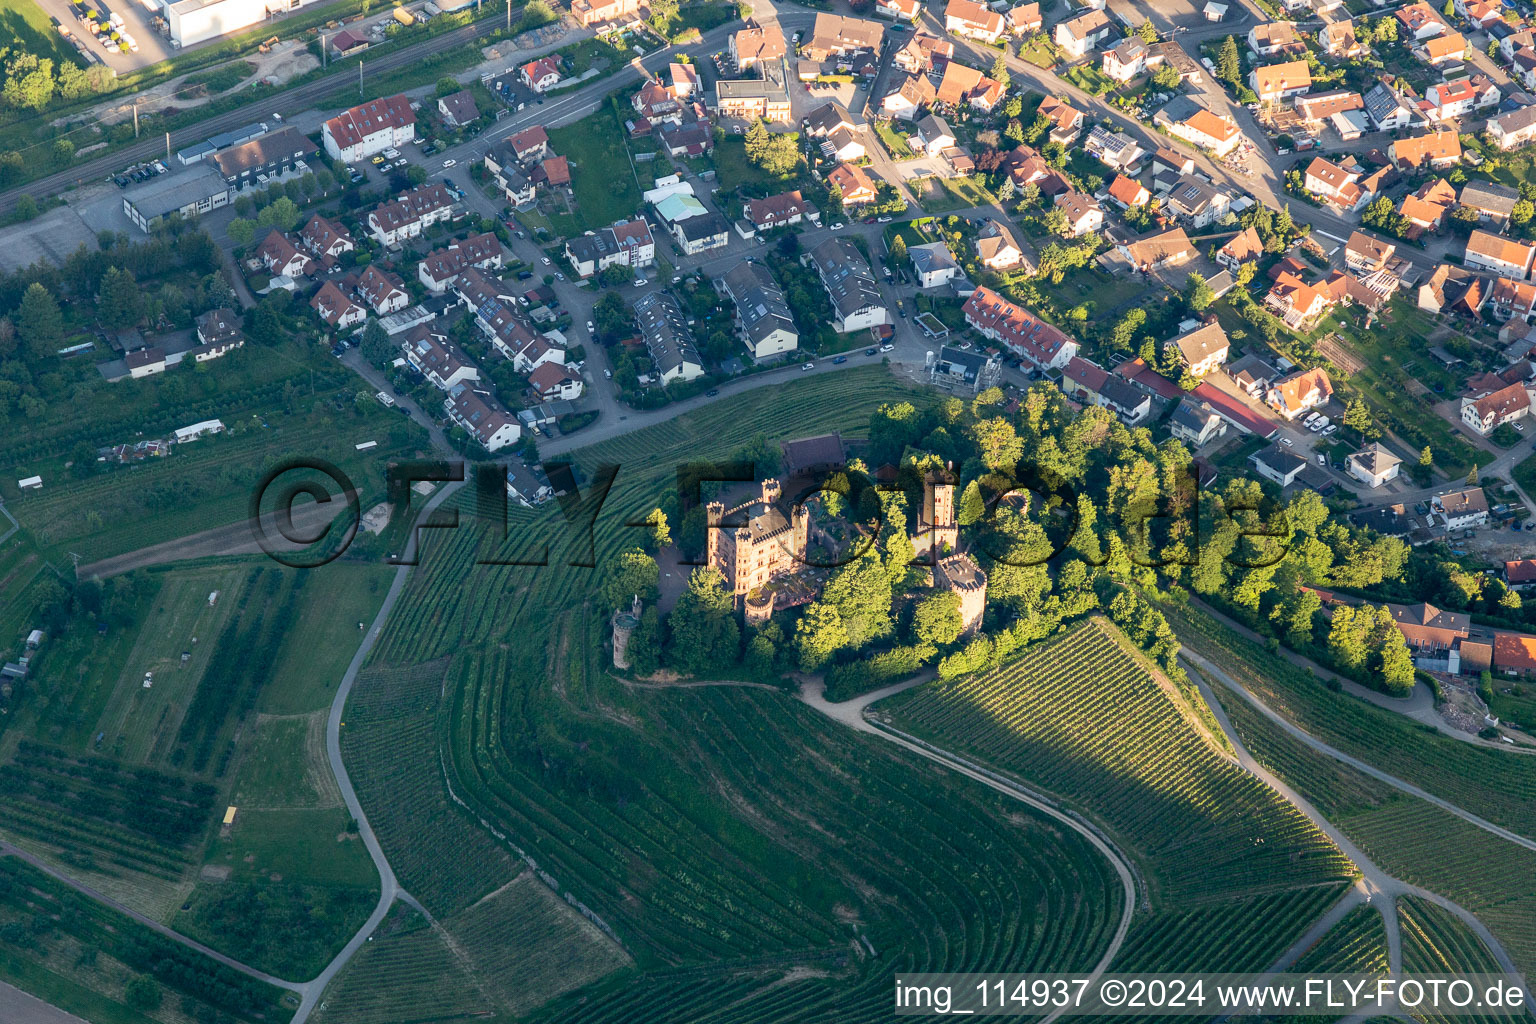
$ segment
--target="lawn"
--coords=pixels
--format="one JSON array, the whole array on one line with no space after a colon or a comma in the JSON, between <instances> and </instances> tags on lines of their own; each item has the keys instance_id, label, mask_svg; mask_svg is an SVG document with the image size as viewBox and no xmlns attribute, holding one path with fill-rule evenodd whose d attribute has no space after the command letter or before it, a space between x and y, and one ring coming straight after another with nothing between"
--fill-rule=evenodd
<instances>
[{"instance_id":1,"label":"lawn","mask_svg":"<svg viewBox=\"0 0 1536 1024\"><path fill-rule=\"evenodd\" d=\"M34 0L0 0L0 35L8 38L18 51L51 58L57 61L86 66L79 52L61 36L48 16Z\"/></svg>"},{"instance_id":2,"label":"lawn","mask_svg":"<svg viewBox=\"0 0 1536 1024\"><path fill-rule=\"evenodd\" d=\"M1026 39L1019 45L1018 56L1022 59L1043 69L1049 70L1059 62L1060 53L1050 38L1043 33L1038 33Z\"/></svg>"},{"instance_id":3,"label":"lawn","mask_svg":"<svg viewBox=\"0 0 1536 1024\"><path fill-rule=\"evenodd\" d=\"M875 133L894 159L900 160L913 159L916 155L905 138L894 131L889 121L875 121L874 125Z\"/></svg>"},{"instance_id":4,"label":"lawn","mask_svg":"<svg viewBox=\"0 0 1536 1024\"><path fill-rule=\"evenodd\" d=\"M1512 476L1515 482L1528 494L1536 493L1536 455L1531 455L1516 465L1512 471Z\"/></svg>"},{"instance_id":5,"label":"lawn","mask_svg":"<svg viewBox=\"0 0 1536 1024\"><path fill-rule=\"evenodd\" d=\"M713 152L713 160L720 189L729 190L742 185L755 184L779 184L791 182L795 175L778 178L749 160L745 152L745 141L743 136L728 135L718 141ZM796 167L803 169L803 162Z\"/></svg>"},{"instance_id":6,"label":"lawn","mask_svg":"<svg viewBox=\"0 0 1536 1024\"><path fill-rule=\"evenodd\" d=\"M693 37L693 33L703 33L741 17L735 0L717 0L717 2L698 3L680 7L672 18L662 24L655 18L650 23L651 27L670 42L676 43Z\"/></svg>"},{"instance_id":7,"label":"lawn","mask_svg":"<svg viewBox=\"0 0 1536 1024\"><path fill-rule=\"evenodd\" d=\"M337 561L309 572L310 578L302 596L296 624L283 640L283 648L260 700L259 711L268 714L296 714L328 707L338 683L363 636L358 623L372 623L395 570L386 566Z\"/></svg>"},{"instance_id":8,"label":"lawn","mask_svg":"<svg viewBox=\"0 0 1536 1024\"><path fill-rule=\"evenodd\" d=\"M1127 306L1143 303L1146 298L1145 293L1128 282L1109 273L1095 268L1083 267L1068 271L1059 285L1043 280L1039 286L1064 310L1087 304L1091 317L1104 317Z\"/></svg>"},{"instance_id":9,"label":"lawn","mask_svg":"<svg viewBox=\"0 0 1536 1024\"><path fill-rule=\"evenodd\" d=\"M927 179L926 189L917 195L924 210L930 214L937 214L995 203L995 198L971 177L948 179L933 177ZM911 184L917 194L917 182Z\"/></svg>"},{"instance_id":10,"label":"lawn","mask_svg":"<svg viewBox=\"0 0 1536 1024\"><path fill-rule=\"evenodd\" d=\"M1076 85L1084 91L1098 98L1115 89L1115 82L1092 64L1082 64L1070 68L1061 74L1061 77Z\"/></svg>"},{"instance_id":11,"label":"lawn","mask_svg":"<svg viewBox=\"0 0 1536 1024\"><path fill-rule=\"evenodd\" d=\"M592 115L574 124L549 131L552 150L569 158L577 208L576 218L584 230L595 230L633 215L641 202L641 195L631 168L623 128L611 106L604 106Z\"/></svg>"}]
</instances>

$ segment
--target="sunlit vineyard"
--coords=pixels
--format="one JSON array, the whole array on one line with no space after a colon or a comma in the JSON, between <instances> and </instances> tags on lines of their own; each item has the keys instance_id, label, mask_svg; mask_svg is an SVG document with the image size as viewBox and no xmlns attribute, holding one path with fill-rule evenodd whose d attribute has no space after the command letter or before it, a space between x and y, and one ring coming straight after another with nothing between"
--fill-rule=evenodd
<instances>
[{"instance_id":1,"label":"sunlit vineyard","mask_svg":"<svg viewBox=\"0 0 1536 1024\"><path fill-rule=\"evenodd\" d=\"M1403 948L1403 967L1406 974L1425 974L1502 973L1497 960L1485 945L1451 912L1421 897L1407 896L1399 900L1398 905ZM1454 1021L1464 1024L1492 1024L1499 1021L1508 1021L1510 1017L1490 1014L1435 1014L1420 1011L1410 1014L1416 1019L1429 1022Z\"/></svg>"},{"instance_id":2,"label":"sunlit vineyard","mask_svg":"<svg viewBox=\"0 0 1536 1024\"><path fill-rule=\"evenodd\" d=\"M1103 825L1143 864L1157 907L1210 903L1343 879L1353 874L1347 860L1300 812L1221 752L1174 686L1157 678L1108 623L1097 619L993 672L912 690L876 707L893 715L898 726L951 749L963 751L1065 799Z\"/></svg>"},{"instance_id":3,"label":"sunlit vineyard","mask_svg":"<svg viewBox=\"0 0 1536 1024\"><path fill-rule=\"evenodd\" d=\"M1388 955L1384 921L1379 906L1363 904L1354 908L1311 948L1303 954L1292 968L1294 973L1349 973L1386 972L1388 968Z\"/></svg>"}]
</instances>

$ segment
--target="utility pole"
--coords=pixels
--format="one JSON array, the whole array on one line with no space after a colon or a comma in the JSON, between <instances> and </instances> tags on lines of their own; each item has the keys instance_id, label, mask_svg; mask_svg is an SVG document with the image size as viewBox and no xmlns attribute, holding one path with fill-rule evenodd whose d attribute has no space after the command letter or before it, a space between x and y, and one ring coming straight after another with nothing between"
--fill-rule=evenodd
<instances>
[{"instance_id":1,"label":"utility pole","mask_svg":"<svg viewBox=\"0 0 1536 1024\"><path fill-rule=\"evenodd\" d=\"M169 131L165 131L166 153L166 159L168 166L171 159L171 144Z\"/></svg>"},{"instance_id":2,"label":"utility pole","mask_svg":"<svg viewBox=\"0 0 1536 1024\"><path fill-rule=\"evenodd\" d=\"M359 94L361 99L363 92L363 62L360 58L358 63L359 85Z\"/></svg>"},{"instance_id":3,"label":"utility pole","mask_svg":"<svg viewBox=\"0 0 1536 1024\"><path fill-rule=\"evenodd\" d=\"M321 47L322 51L322 67L323 69L328 66L327 55L326 36L322 33L320 36Z\"/></svg>"},{"instance_id":4,"label":"utility pole","mask_svg":"<svg viewBox=\"0 0 1536 1024\"><path fill-rule=\"evenodd\" d=\"M139 136L139 126L137 106L137 101L135 100L133 104L133 113L135 136L136 140Z\"/></svg>"}]
</instances>

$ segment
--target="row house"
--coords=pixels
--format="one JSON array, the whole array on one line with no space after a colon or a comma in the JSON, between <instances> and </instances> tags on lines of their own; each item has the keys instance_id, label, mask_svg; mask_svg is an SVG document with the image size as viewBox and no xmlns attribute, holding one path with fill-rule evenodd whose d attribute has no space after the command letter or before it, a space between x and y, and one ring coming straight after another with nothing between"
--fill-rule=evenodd
<instances>
[{"instance_id":1,"label":"row house","mask_svg":"<svg viewBox=\"0 0 1536 1024\"><path fill-rule=\"evenodd\" d=\"M1082 403L1102 406L1116 413L1128 425L1135 426L1150 414L1151 396L1118 376L1109 373L1090 360L1074 356L1062 367L1061 388L1067 396Z\"/></svg>"},{"instance_id":2,"label":"row house","mask_svg":"<svg viewBox=\"0 0 1536 1024\"><path fill-rule=\"evenodd\" d=\"M474 365L462 357L457 348L445 334L433 331L424 323L411 329L401 347L406 360L414 369L440 390L447 391L461 383L479 380L479 371Z\"/></svg>"},{"instance_id":3,"label":"row house","mask_svg":"<svg viewBox=\"0 0 1536 1024\"><path fill-rule=\"evenodd\" d=\"M1441 178L1424 183L1415 193L1405 196L1398 205L1397 212L1409 222L1412 232L1437 232L1443 224L1446 217L1457 202L1455 190L1445 179Z\"/></svg>"},{"instance_id":4,"label":"row house","mask_svg":"<svg viewBox=\"0 0 1536 1024\"><path fill-rule=\"evenodd\" d=\"M833 329L844 334L889 323L890 319L883 297L868 264L850 238L833 236L818 244L808 255L809 262L816 270L831 303L834 316Z\"/></svg>"},{"instance_id":5,"label":"row house","mask_svg":"<svg viewBox=\"0 0 1536 1024\"><path fill-rule=\"evenodd\" d=\"M988 288L980 287L967 298L962 310L967 323L984 336L1003 345L1012 353L1028 360L1040 369L1061 368L1078 355L1079 347L1077 342L1059 330Z\"/></svg>"},{"instance_id":6,"label":"row house","mask_svg":"<svg viewBox=\"0 0 1536 1024\"><path fill-rule=\"evenodd\" d=\"M885 29L880 23L869 20L821 12L815 16L810 37L802 47L802 55L808 60L820 62L861 53L877 54L881 52Z\"/></svg>"},{"instance_id":7,"label":"row house","mask_svg":"<svg viewBox=\"0 0 1536 1024\"><path fill-rule=\"evenodd\" d=\"M499 241L494 233L487 232L473 235L430 253L421 260L418 270L419 279L432 293L440 294L446 291L453 280L470 267L501 269L503 265L503 251Z\"/></svg>"},{"instance_id":8,"label":"row house","mask_svg":"<svg viewBox=\"0 0 1536 1024\"><path fill-rule=\"evenodd\" d=\"M661 384L696 379L704 374L703 362L680 305L669 291L653 291L644 295L633 304L635 320L647 347L647 351Z\"/></svg>"},{"instance_id":9,"label":"row house","mask_svg":"<svg viewBox=\"0 0 1536 1024\"><path fill-rule=\"evenodd\" d=\"M595 25L626 20L638 20L641 12L645 5L641 0L572 0L571 13L583 27L591 27Z\"/></svg>"},{"instance_id":10,"label":"row house","mask_svg":"<svg viewBox=\"0 0 1536 1024\"><path fill-rule=\"evenodd\" d=\"M367 267L358 278L355 289L359 299L371 307L376 314L380 316L405 308L410 300L402 279L375 264Z\"/></svg>"},{"instance_id":11,"label":"row house","mask_svg":"<svg viewBox=\"0 0 1536 1024\"><path fill-rule=\"evenodd\" d=\"M724 275L721 283L734 304L737 332L754 360L758 361L796 350L798 346L798 332L790 309L775 279L767 267L755 261L743 260Z\"/></svg>"},{"instance_id":12,"label":"row house","mask_svg":"<svg viewBox=\"0 0 1536 1024\"><path fill-rule=\"evenodd\" d=\"M322 321L335 331L347 330L361 324L366 320L367 312L365 308L354 300L333 281L326 281L311 300L310 304Z\"/></svg>"},{"instance_id":13,"label":"row house","mask_svg":"<svg viewBox=\"0 0 1536 1024\"><path fill-rule=\"evenodd\" d=\"M489 452L493 453L517 442L521 436L521 428L517 420L506 411L488 390L472 387L467 381L452 386L442 407L450 420L462 428Z\"/></svg>"},{"instance_id":14,"label":"row house","mask_svg":"<svg viewBox=\"0 0 1536 1024\"><path fill-rule=\"evenodd\" d=\"M1485 270L1498 275L1523 281L1530 276L1533 261L1536 257L1536 246L1478 229L1473 231L1467 241L1463 262L1466 267L1476 270Z\"/></svg>"},{"instance_id":15,"label":"row house","mask_svg":"<svg viewBox=\"0 0 1536 1024\"><path fill-rule=\"evenodd\" d=\"M382 246L396 246L402 239L417 237L428 227L449 220L453 213L453 197L441 183L428 183L419 186L377 207L368 215L367 222L370 232Z\"/></svg>"},{"instance_id":16,"label":"row house","mask_svg":"<svg viewBox=\"0 0 1536 1024\"><path fill-rule=\"evenodd\" d=\"M349 233L342 225L319 214L314 214L300 231L300 239L310 251L323 261L333 261L347 252L355 251L356 245Z\"/></svg>"},{"instance_id":17,"label":"row house","mask_svg":"<svg viewBox=\"0 0 1536 1024\"><path fill-rule=\"evenodd\" d=\"M349 163L368 158L389 148L407 144L415 138L415 114L407 97L402 94L372 100L349 109L323 123L322 140L326 152L333 159Z\"/></svg>"},{"instance_id":18,"label":"row house","mask_svg":"<svg viewBox=\"0 0 1536 1024\"><path fill-rule=\"evenodd\" d=\"M272 228L258 247L255 253L271 275L291 278L307 276L315 265L315 261L307 254L302 251L280 230Z\"/></svg>"},{"instance_id":19,"label":"row house","mask_svg":"<svg viewBox=\"0 0 1536 1024\"><path fill-rule=\"evenodd\" d=\"M565 254L580 277L589 278L611 266L621 265L634 269L650 266L654 261L654 239L647 223L642 217L568 239L565 246Z\"/></svg>"}]
</instances>

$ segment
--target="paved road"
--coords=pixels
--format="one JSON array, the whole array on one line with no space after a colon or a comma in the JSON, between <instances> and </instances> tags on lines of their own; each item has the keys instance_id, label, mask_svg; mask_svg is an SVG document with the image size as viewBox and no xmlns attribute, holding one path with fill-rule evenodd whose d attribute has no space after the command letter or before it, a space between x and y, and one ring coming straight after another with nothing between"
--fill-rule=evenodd
<instances>
[{"instance_id":1,"label":"paved road","mask_svg":"<svg viewBox=\"0 0 1536 1024\"><path fill-rule=\"evenodd\" d=\"M1502 829L1330 747L1296 727L1259 700L1254 694L1220 668L1186 646L1181 657L1192 673L1203 696L1234 749L1241 764L1292 803L1338 846L1362 871L1362 881L1373 904L1377 893L1383 897L1379 905L1387 932L1391 973L1401 976L1401 941L1395 901L1403 895L1413 895L1428 900L1454 914L1486 944L1504 972L1519 975L1518 969L1498 938L1470 911L1439 894L1401 880L1384 872L1308 801L1254 759L1241 740L1205 677L1209 675L1255 706L1260 712L1312 749L1340 761L1406 793L1425 800L1507 840L1530 849L1536 849L1536 843ZM1380 1015L1380 1010L1351 1016L1348 1021L1362 1020ZM1306 950L1293 947L1286 955L1298 957ZM1525 1001L1530 1006L1529 989Z\"/></svg>"},{"instance_id":2,"label":"paved road","mask_svg":"<svg viewBox=\"0 0 1536 1024\"><path fill-rule=\"evenodd\" d=\"M87 1024L82 1019L57 1008L6 983L0 982L0 1021L24 1022L28 1024Z\"/></svg>"},{"instance_id":3,"label":"paved road","mask_svg":"<svg viewBox=\"0 0 1536 1024\"><path fill-rule=\"evenodd\" d=\"M318 1005L326 987L378 928L397 898L414 908L431 922L432 916L419 902L401 887L374 833L352 785L342 757L339 736L345 705L358 673L378 639L391 611L402 593L410 571L410 565L401 565L397 569L387 595L338 686L327 720L326 748L329 764L349 813L357 823L360 835L380 877L380 900L366 922L318 976L300 987L302 1002L291 1024L303 1024ZM418 518L418 523L462 486L462 481L448 483L425 504ZM413 562L419 535L413 532L405 547L404 560Z\"/></svg>"},{"instance_id":4,"label":"paved road","mask_svg":"<svg viewBox=\"0 0 1536 1024\"><path fill-rule=\"evenodd\" d=\"M801 700L823 714L860 732L877 736L1023 803L1079 834L1105 857L1115 869L1122 887L1122 912L1115 932L1091 975L1096 977L1106 971L1123 944L1137 906L1136 876L1129 859L1095 828L1079 818L1064 811L1049 798L1020 784L887 726L877 726L866 718L865 711L874 702L932 680L935 674L928 670L911 679L879 689L849 701L833 704L825 699L824 684L820 679L803 682L800 693ZM1055 1020L1063 1011L1059 1010L1045 1017L1042 1024Z\"/></svg>"}]
</instances>

